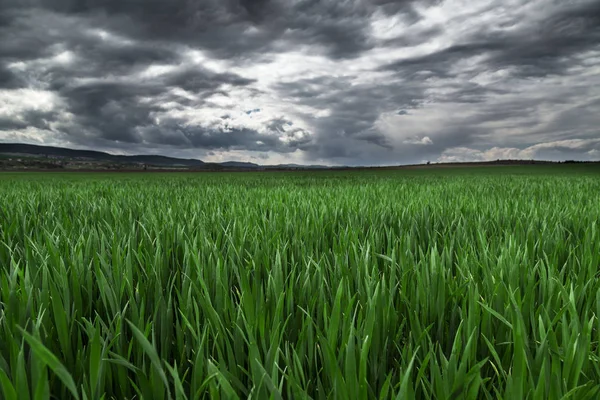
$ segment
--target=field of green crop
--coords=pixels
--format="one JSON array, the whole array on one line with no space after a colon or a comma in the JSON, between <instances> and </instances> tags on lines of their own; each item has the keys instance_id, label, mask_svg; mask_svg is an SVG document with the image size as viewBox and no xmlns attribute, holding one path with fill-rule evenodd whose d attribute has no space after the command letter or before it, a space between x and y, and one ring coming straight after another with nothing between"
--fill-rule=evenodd
<instances>
[{"instance_id":1,"label":"field of green crop","mask_svg":"<svg viewBox=\"0 0 600 400\"><path fill-rule=\"evenodd\" d=\"M600 399L600 170L580 166L522 167L357 172L148 174L0 173L0 398L10 400L67 399L500 399Z\"/></svg>"}]
</instances>

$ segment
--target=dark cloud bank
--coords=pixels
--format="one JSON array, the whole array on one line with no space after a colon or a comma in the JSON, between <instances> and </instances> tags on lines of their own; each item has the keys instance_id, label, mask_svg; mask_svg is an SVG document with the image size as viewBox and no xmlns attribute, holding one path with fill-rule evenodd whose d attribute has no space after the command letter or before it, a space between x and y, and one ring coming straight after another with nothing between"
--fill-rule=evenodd
<instances>
[{"instance_id":1,"label":"dark cloud bank","mask_svg":"<svg viewBox=\"0 0 600 400\"><path fill-rule=\"evenodd\" d=\"M429 160L454 161L505 158L600 159L600 2L593 0L537 0L486 0L468 7L460 1L327 0L147 0L142 3L134 0L5 0L0 3L0 140L50 144L114 151L271 161L343 164L402 164Z\"/></svg>"}]
</instances>

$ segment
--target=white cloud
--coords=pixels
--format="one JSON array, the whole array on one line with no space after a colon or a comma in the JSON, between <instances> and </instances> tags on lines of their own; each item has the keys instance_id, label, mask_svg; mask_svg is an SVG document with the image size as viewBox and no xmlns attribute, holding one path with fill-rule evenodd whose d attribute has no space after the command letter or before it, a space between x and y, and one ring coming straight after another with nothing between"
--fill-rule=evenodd
<instances>
[{"instance_id":1,"label":"white cloud","mask_svg":"<svg viewBox=\"0 0 600 400\"><path fill-rule=\"evenodd\" d=\"M24 112L29 111L39 111L44 112L51 111L60 104L60 100L55 93L50 91L31 89L17 89L15 90L0 90L0 117L13 117L18 116Z\"/></svg>"},{"instance_id":2,"label":"white cloud","mask_svg":"<svg viewBox=\"0 0 600 400\"><path fill-rule=\"evenodd\" d=\"M15 143L23 143L41 145L60 146L64 146L65 142L59 138L57 138L55 132L47 130L40 129L33 127L29 127L16 131L4 131L0 130L0 142Z\"/></svg>"},{"instance_id":3,"label":"white cloud","mask_svg":"<svg viewBox=\"0 0 600 400\"><path fill-rule=\"evenodd\" d=\"M522 159L520 160L538 159L542 156L552 154L548 150L556 152L553 161L568 159L569 154L579 154L581 159L587 159L586 154L592 157L600 155L600 139L570 139L536 144L523 149L502 147L495 147L484 150L480 150L467 147L455 147L444 150L438 160L438 162L466 162L491 161L499 159L504 160L510 159L515 160Z\"/></svg>"},{"instance_id":4,"label":"white cloud","mask_svg":"<svg viewBox=\"0 0 600 400\"><path fill-rule=\"evenodd\" d=\"M433 144L433 141L427 136L425 136L421 138L414 137L414 138L407 139L403 141L404 144L408 144L425 145L429 145Z\"/></svg>"}]
</instances>

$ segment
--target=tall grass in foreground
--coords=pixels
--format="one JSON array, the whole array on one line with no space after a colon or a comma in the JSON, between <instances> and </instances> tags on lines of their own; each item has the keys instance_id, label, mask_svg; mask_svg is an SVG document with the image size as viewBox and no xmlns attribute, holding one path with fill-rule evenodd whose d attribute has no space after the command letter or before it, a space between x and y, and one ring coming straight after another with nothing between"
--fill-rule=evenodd
<instances>
[{"instance_id":1,"label":"tall grass in foreground","mask_svg":"<svg viewBox=\"0 0 600 400\"><path fill-rule=\"evenodd\" d=\"M68 175L46 182L22 179L0 180L0 391L3 399L196 399L201 398L312 399L596 399L600 397L600 231L600 177L506 175L406 176L396 173L362 175L338 173L315 175L273 173L249 175L209 174L76 179Z\"/></svg>"}]
</instances>

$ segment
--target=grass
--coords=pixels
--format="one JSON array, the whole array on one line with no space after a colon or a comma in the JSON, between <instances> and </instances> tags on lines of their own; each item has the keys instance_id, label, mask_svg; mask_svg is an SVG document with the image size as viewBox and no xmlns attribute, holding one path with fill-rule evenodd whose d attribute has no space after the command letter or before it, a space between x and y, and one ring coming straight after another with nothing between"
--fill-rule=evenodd
<instances>
[{"instance_id":1,"label":"grass","mask_svg":"<svg viewBox=\"0 0 600 400\"><path fill-rule=\"evenodd\" d=\"M600 225L600 174L588 167L535 167L314 173L116 174L0 174L0 397L4 399L196 399L203 398L304 399L597 399L600 395Z\"/></svg>"}]
</instances>

